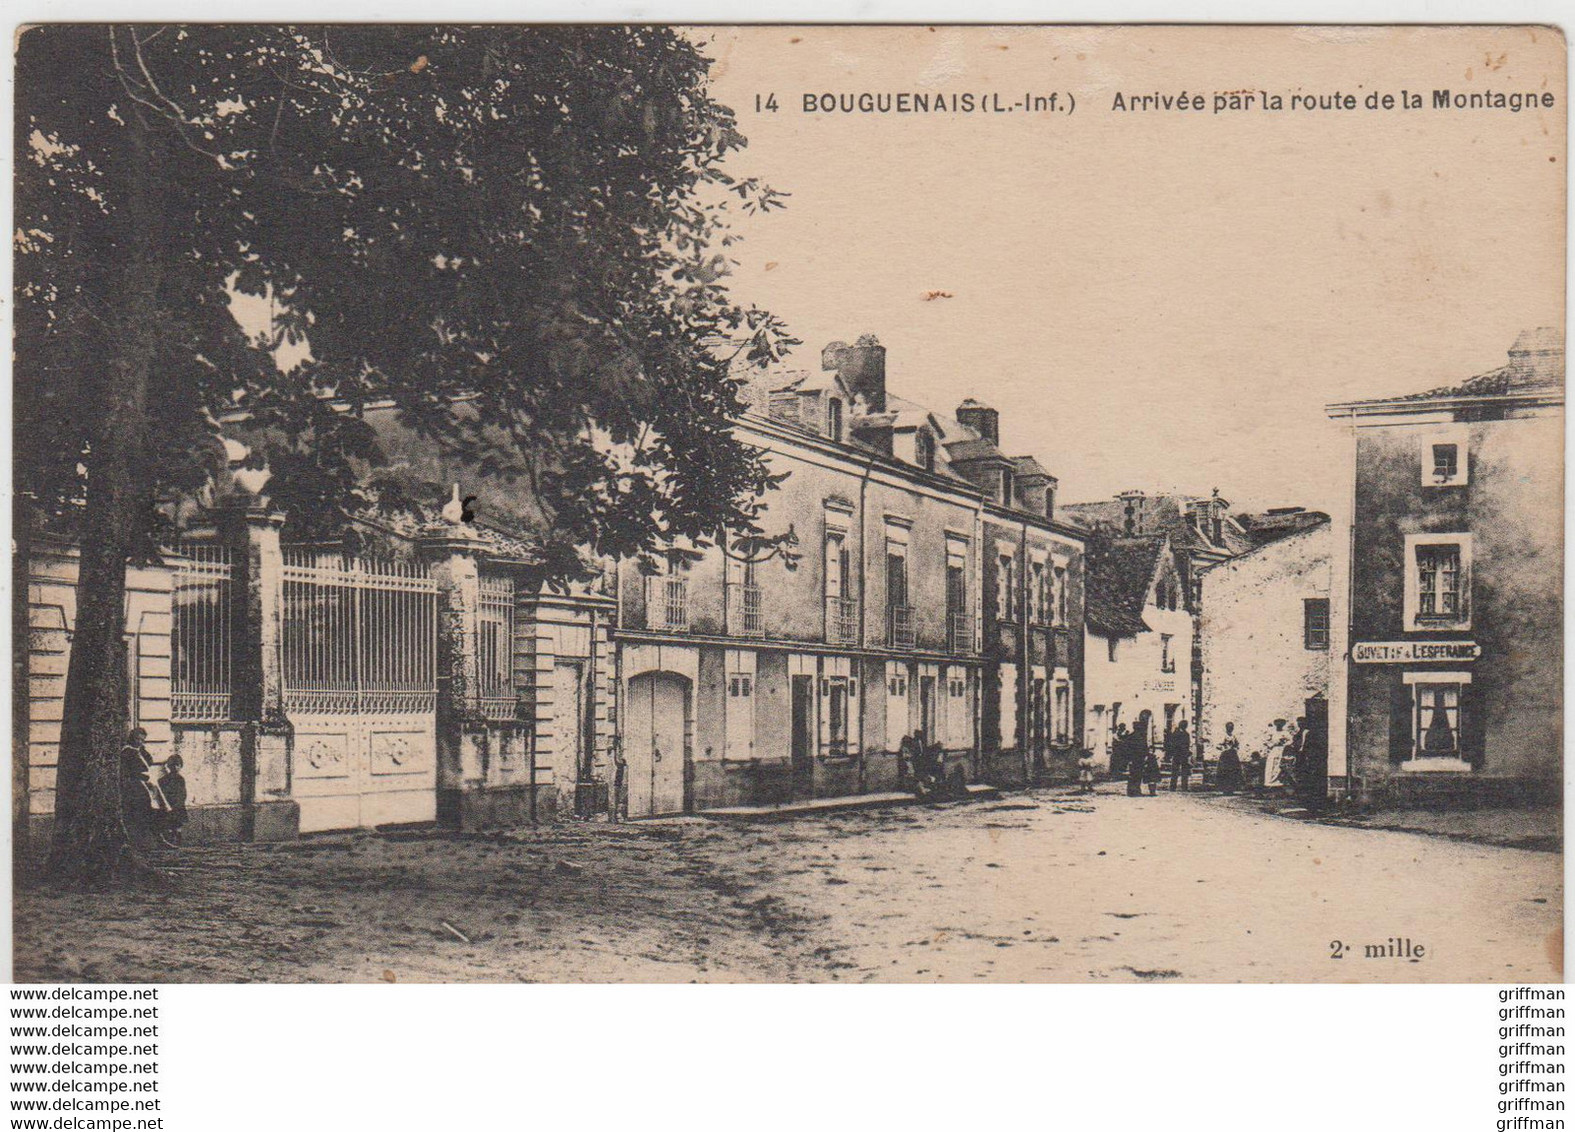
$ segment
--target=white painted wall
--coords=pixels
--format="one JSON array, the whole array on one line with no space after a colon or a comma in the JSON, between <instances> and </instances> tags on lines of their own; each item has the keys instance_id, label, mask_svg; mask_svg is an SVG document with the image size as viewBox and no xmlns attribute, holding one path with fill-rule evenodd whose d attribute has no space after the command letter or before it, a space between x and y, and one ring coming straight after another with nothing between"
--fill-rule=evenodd
<instances>
[{"instance_id":1,"label":"white painted wall","mask_svg":"<svg viewBox=\"0 0 1575 1132\"><path fill-rule=\"evenodd\" d=\"M1131 726L1144 709L1153 713L1155 743L1162 736L1165 704L1179 704L1177 717L1193 728L1190 675L1193 628L1191 615L1185 609L1167 610L1156 607L1150 599L1142 614L1149 631L1117 640L1115 661L1110 660L1108 638L1085 629L1084 675L1086 692L1085 739L1093 748L1097 767L1109 768L1110 711L1113 704L1121 704L1119 721ZM1170 650L1174 671L1164 671L1162 663L1162 633L1172 636Z\"/></svg>"},{"instance_id":2,"label":"white painted wall","mask_svg":"<svg viewBox=\"0 0 1575 1132\"><path fill-rule=\"evenodd\" d=\"M1335 537L1328 523L1274 542L1203 571L1200 625L1203 665L1203 711L1200 736L1211 754L1223 735L1225 722L1234 722L1244 758L1263 748L1276 718L1293 721L1303 713L1304 700L1316 694L1330 695L1330 658L1338 655L1332 633L1329 649L1311 650L1305 646L1304 599L1330 597L1332 552Z\"/></svg>"}]
</instances>

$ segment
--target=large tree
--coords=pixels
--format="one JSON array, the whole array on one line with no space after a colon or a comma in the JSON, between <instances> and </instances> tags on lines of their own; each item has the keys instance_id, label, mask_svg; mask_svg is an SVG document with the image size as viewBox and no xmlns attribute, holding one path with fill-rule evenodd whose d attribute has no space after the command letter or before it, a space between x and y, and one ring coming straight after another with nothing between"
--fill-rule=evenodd
<instances>
[{"instance_id":1,"label":"large tree","mask_svg":"<svg viewBox=\"0 0 1575 1132\"><path fill-rule=\"evenodd\" d=\"M17 55L16 486L30 521L66 528L82 545L79 591L56 788L55 868L82 881L105 881L135 864L118 818L116 757L127 730L121 596L128 562L151 555L169 531L168 499L199 490L222 464L221 429L239 417L274 474L268 489L298 535L333 536L353 514L399 495L375 473L384 455L361 410L391 401L408 428L484 473L531 484L531 521L553 578L579 570L578 547L620 556L733 530L758 538L759 495L772 483L760 455L734 440L728 422L742 407L736 361L767 362L792 343L775 318L727 295L728 208L768 209L781 203L772 189L724 171L726 156L744 144L731 111L707 95L708 61L694 43L669 29L137 26L32 27L21 35ZM239 295L266 301L260 326L236 316Z\"/></svg>"}]
</instances>

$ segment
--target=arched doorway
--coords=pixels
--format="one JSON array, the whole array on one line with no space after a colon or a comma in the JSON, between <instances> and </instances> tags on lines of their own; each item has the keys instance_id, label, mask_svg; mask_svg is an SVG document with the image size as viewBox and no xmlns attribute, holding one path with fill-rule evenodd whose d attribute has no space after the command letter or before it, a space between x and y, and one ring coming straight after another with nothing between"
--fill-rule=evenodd
<instances>
[{"instance_id":1,"label":"arched doorway","mask_svg":"<svg viewBox=\"0 0 1575 1132\"><path fill-rule=\"evenodd\" d=\"M624 743L630 817L646 817L685 812L686 807L685 774L689 744L689 681L670 672L647 672L629 679Z\"/></svg>"}]
</instances>

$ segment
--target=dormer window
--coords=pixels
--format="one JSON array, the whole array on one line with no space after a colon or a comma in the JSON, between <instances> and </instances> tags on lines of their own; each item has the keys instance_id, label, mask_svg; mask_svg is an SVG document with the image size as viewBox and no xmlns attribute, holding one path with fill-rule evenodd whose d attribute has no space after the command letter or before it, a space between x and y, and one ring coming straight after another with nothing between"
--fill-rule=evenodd
<instances>
[{"instance_id":1,"label":"dormer window","mask_svg":"<svg viewBox=\"0 0 1575 1132\"><path fill-rule=\"evenodd\" d=\"M835 442L841 442L843 438L843 412L842 403L839 399L833 398L828 403L828 436Z\"/></svg>"},{"instance_id":2,"label":"dormer window","mask_svg":"<svg viewBox=\"0 0 1575 1132\"><path fill-rule=\"evenodd\" d=\"M925 470L931 472L935 470L936 449L934 439L927 430L921 429L915 433L915 452L917 464Z\"/></svg>"},{"instance_id":3,"label":"dormer window","mask_svg":"<svg viewBox=\"0 0 1575 1132\"><path fill-rule=\"evenodd\" d=\"M1015 498L1015 480L1012 470L1003 470L1001 474L1001 498L1000 502L1006 505L1011 505Z\"/></svg>"}]
</instances>

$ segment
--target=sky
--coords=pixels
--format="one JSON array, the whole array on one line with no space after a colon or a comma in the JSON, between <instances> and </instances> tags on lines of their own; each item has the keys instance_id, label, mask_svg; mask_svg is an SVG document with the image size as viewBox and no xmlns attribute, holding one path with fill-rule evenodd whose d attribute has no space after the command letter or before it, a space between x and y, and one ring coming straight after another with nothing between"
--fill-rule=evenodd
<instances>
[{"instance_id":1,"label":"sky","mask_svg":"<svg viewBox=\"0 0 1575 1132\"><path fill-rule=\"evenodd\" d=\"M1344 439L1323 411L1326 403L1429 389L1496 367L1522 327L1562 324L1564 305L1564 44L1548 29L864 28L753 27L692 29L713 59L712 94L735 109L749 144L729 166L789 194L787 209L739 221L734 295L779 314L805 343L790 365L817 365L821 345L873 332L888 349L888 388L945 412L970 395L1000 409L1004 448L1037 457L1058 477L1064 502L1103 498L1127 489L1221 492L1239 507L1333 506L1343 478ZM1003 104L1056 91L1057 111L960 114L805 114L803 95L859 92L998 95ZM1357 96L1357 110L1211 111L1214 91ZM1432 90L1555 93L1552 110L1432 110ZM1114 95L1173 94L1204 92L1206 111L1114 111ZM1364 110L1366 96L1423 91L1424 109ZM780 109L755 111L773 93Z\"/></svg>"}]
</instances>

